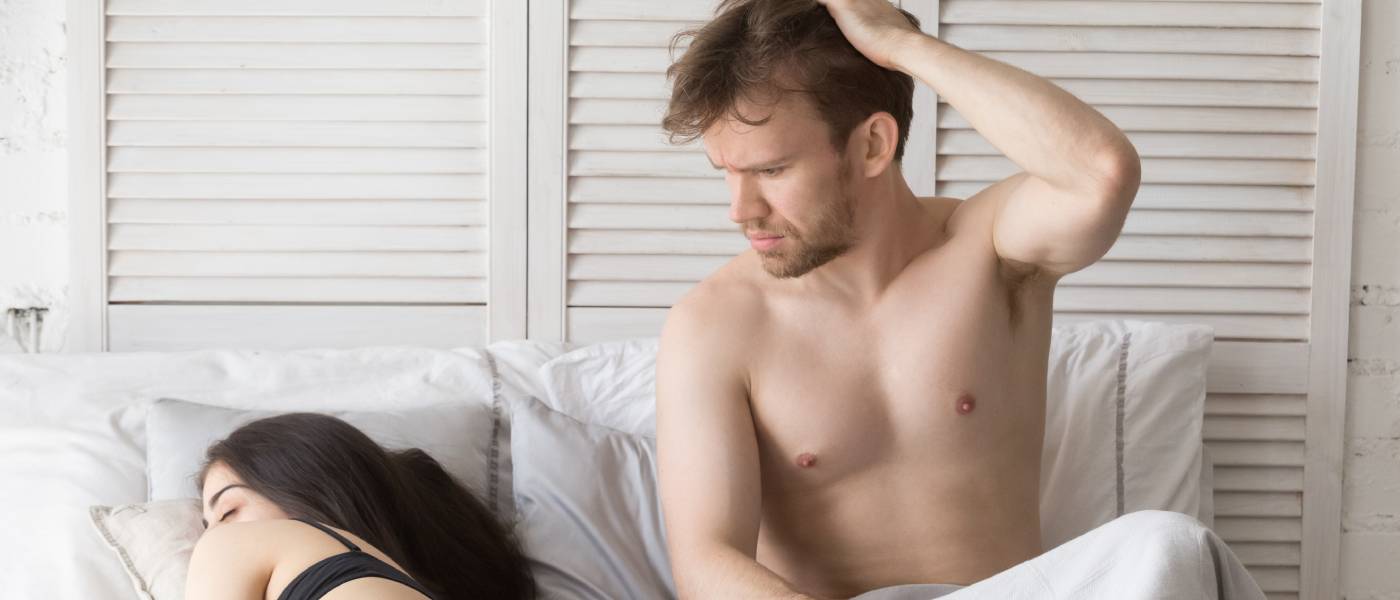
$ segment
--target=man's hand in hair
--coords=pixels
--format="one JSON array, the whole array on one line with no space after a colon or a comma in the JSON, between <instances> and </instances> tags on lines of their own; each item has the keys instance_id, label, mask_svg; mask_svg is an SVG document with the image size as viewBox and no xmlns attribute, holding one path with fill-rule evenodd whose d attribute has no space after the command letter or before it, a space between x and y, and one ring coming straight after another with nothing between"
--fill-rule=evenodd
<instances>
[{"instance_id":1,"label":"man's hand in hair","mask_svg":"<svg viewBox=\"0 0 1400 600\"><path fill-rule=\"evenodd\" d=\"M892 70L901 70L897 63L900 48L910 40L924 34L913 26L889 0L816 0L829 10L842 32L855 48L877 65Z\"/></svg>"}]
</instances>

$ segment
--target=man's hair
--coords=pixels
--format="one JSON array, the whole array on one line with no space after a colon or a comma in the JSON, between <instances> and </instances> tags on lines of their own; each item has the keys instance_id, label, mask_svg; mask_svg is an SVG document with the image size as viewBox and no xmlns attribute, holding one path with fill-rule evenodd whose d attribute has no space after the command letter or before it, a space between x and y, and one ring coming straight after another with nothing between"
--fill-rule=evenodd
<instances>
[{"instance_id":1,"label":"man's hair","mask_svg":"<svg viewBox=\"0 0 1400 600\"><path fill-rule=\"evenodd\" d=\"M868 59L847 40L826 7L813 0L722 0L716 10L716 17L701 27L679 33L671 40L671 52L688 37L692 41L683 56L668 68L667 75L673 82L672 95L662 124L673 144L695 140L715 123L730 116L752 127L768 122L769 118L750 120L735 108L740 98L757 103L775 103L788 93L805 94L827 125L833 146L842 153L852 129L872 114L883 111L893 115L898 127L898 142L894 159L901 160L912 117L914 82L910 75L880 67ZM900 9L915 29L920 25L916 17Z\"/></svg>"}]
</instances>

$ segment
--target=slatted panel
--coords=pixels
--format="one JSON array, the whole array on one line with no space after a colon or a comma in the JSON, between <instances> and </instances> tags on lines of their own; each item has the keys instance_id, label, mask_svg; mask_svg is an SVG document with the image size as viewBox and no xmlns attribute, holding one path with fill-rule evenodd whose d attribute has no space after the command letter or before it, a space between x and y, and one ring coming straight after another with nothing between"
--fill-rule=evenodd
<instances>
[{"instance_id":1,"label":"slatted panel","mask_svg":"<svg viewBox=\"0 0 1400 600\"><path fill-rule=\"evenodd\" d=\"M1297 598L1300 583L1302 494L1315 197L1321 8L1315 0L1277 0L1272 2L1073 0L943 0L922 2L937 7L939 37L1044 76L1100 110L1126 132L1143 158L1143 184L1120 239L1102 262L1065 278L1056 296L1056 324L1123 317L1211 325L1217 334L1203 434L1216 464L1217 526L1272 598ZM747 246L725 214L729 191L695 146L668 146L657 125L669 94L663 72L670 60L664 48L673 33L709 18L712 1L655 3L642 0L572 0L568 25L567 80L566 336L580 342L657 335L668 305ZM947 104L937 104L930 164L939 195L965 198L1018 170Z\"/></svg>"},{"instance_id":2,"label":"slatted panel","mask_svg":"<svg viewBox=\"0 0 1400 600\"><path fill-rule=\"evenodd\" d=\"M1121 240L1104 261L1080 273L1092 282L1066 280L1064 285L1095 285L1111 291L1131 280L1095 272L1123 260L1151 262L1162 269L1197 274L1232 272L1236 276L1208 284L1198 281L1151 282L1199 322L1217 325L1217 337L1267 341L1306 340L1310 279L1320 9L1315 3L1016 1L940 1L940 38L1047 77L1094 105L1126 132L1143 159L1143 186ZM938 194L963 197L1020 170L977 133L955 109L940 102L937 115L936 172ZM1277 304L1262 310L1259 286L1301 300L1296 312ZM1161 309L1142 305L1145 318ZM1208 298L1229 298L1218 305Z\"/></svg>"},{"instance_id":3,"label":"slatted panel","mask_svg":"<svg viewBox=\"0 0 1400 600\"><path fill-rule=\"evenodd\" d=\"M1076 319L1125 314L1160 320L1163 313L1216 327L1217 339L1245 340L1263 346L1308 339L1314 199L1320 5L1304 2L1271 3L941 0L939 34L944 40L1052 79L1107 115L1129 136L1143 160L1143 187L1120 241L1104 261L1068 279L1057 300L1057 310L1069 308ZM1300 588L1306 381L1265 390L1259 381L1232 390L1218 385L1208 397L1203 434L1215 464L1216 531L1233 546L1267 593L1296 594ZM938 194L963 197L1018 170L946 103L937 105L936 176ZM1146 263L1158 269L1124 272ZM1152 280L1160 272L1180 275ZM1103 295L1077 293L1089 288Z\"/></svg>"},{"instance_id":4,"label":"slatted panel","mask_svg":"<svg viewBox=\"0 0 1400 600\"><path fill-rule=\"evenodd\" d=\"M464 339L471 345L488 344L486 308L478 305L404 306L376 305L340 306L304 305L208 305L116 304L108 308L112 329L110 350L115 352L200 350L211 348L285 350L312 348L362 348L367 346L404 345L446 349L459 348ZM180 322L180 327L171 327L172 322Z\"/></svg>"},{"instance_id":5,"label":"slatted panel","mask_svg":"<svg viewBox=\"0 0 1400 600\"><path fill-rule=\"evenodd\" d=\"M112 303L199 303L483 305L487 300L488 248L488 0L108 0L105 31L108 300ZM154 343L125 323L112 323L119 344ZM151 319L149 312L112 311L112 319ZM484 311L422 313L477 319ZM484 322L463 327L484 332Z\"/></svg>"},{"instance_id":6,"label":"slatted panel","mask_svg":"<svg viewBox=\"0 0 1400 600\"><path fill-rule=\"evenodd\" d=\"M663 73L671 61L666 48L673 33L698 25L711 16L715 2L708 0L658 3L641 0L571 0L568 31L567 177L566 305L668 307L684 290L745 247L736 227L725 216L728 189L705 158L699 142L682 147L669 146L659 126L669 92Z\"/></svg>"},{"instance_id":7,"label":"slatted panel","mask_svg":"<svg viewBox=\"0 0 1400 600\"><path fill-rule=\"evenodd\" d=\"M1120 241L1103 262L1064 280L1059 309L1078 318L1093 318L1094 313L1207 322L1227 339L1305 340L1310 248L1318 39L1315 5L1198 4L1182 8L1190 17L1173 16L1155 3L1129 4L1118 17L1097 17L1066 32L1057 27L1070 17L1017 16L1014 23L998 23L999 15L1064 9L1070 15L1093 13L1078 3L1035 2L1026 4L993 2L969 8L952 1L944 4L945 39L1039 73L1087 96L1100 89L1104 98L1087 97L1128 132L1144 158L1145 183ZM709 2L647 3L577 0L572 4L569 45L567 304L571 307L669 306L686 288L745 246L721 208L729 194L696 145L670 147L657 126L668 92L662 73L669 62L665 46L673 32L708 17ZM945 104L938 113L938 194L963 198L1018 170ZM1099 306L1096 299L1147 297L1163 286L1178 288L1159 295L1160 305ZM1159 27L1146 36L1126 26L1154 25L1152 19L1206 18L1202 27ZM1192 61L1171 53L1193 47ZM1265 29L1259 23L1289 23ZM1221 95L1235 99L1219 107Z\"/></svg>"}]
</instances>

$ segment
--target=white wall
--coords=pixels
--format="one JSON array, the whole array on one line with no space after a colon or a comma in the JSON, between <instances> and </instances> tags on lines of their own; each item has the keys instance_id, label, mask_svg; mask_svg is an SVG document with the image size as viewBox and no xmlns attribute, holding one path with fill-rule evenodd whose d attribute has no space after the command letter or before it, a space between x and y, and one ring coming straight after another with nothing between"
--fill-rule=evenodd
<instances>
[{"instance_id":1,"label":"white wall","mask_svg":"<svg viewBox=\"0 0 1400 600\"><path fill-rule=\"evenodd\" d=\"M0 0L0 352L18 352L20 347L3 333L5 307L50 307L44 326L44 351L60 350L66 322L66 281L68 274L66 164L66 91L64 2L57 0Z\"/></svg>"},{"instance_id":2,"label":"white wall","mask_svg":"<svg viewBox=\"0 0 1400 600\"><path fill-rule=\"evenodd\" d=\"M1400 600L1400 512L1400 35L1400 1L1365 0L1364 14L1353 281L1342 576L1344 596L1350 600ZM67 318L66 95L64 3L53 0L0 0L0 310L13 306L44 306L52 308L45 326L45 351L59 351ZM18 346L0 333L0 353L18 351Z\"/></svg>"},{"instance_id":3,"label":"white wall","mask_svg":"<svg viewBox=\"0 0 1400 600\"><path fill-rule=\"evenodd\" d=\"M1358 140L1357 194L1354 233L1345 474L1342 572L1343 590L1349 600L1400 600L1400 485L1400 32L1400 2L1389 0L1366 0L1363 9Z\"/></svg>"}]
</instances>

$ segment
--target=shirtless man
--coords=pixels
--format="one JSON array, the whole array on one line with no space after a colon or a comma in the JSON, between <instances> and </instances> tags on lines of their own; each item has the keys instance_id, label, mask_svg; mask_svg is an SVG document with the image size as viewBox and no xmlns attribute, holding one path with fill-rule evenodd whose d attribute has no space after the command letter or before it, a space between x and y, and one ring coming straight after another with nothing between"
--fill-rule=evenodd
<instances>
[{"instance_id":1,"label":"shirtless man","mask_svg":"<svg viewBox=\"0 0 1400 600\"><path fill-rule=\"evenodd\" d=\"M682 598L850 597L873 589L915 582L973 583L1042 554L1038 502L1053 294L1059 278L1099 261L1118 237L1140 183L1140 159L1125 135L1100 113L1043 78L928 36L886 0L729 0L670 71L676 83L665 125L676 135L701 138L710 163L723 170L731 193L729 216L753 245L698 284L671 309L662 334L657 368L659 477L674 578ZM1021 171L967 198L915 197L898 162L907 134L912 77L927 83ZM830 111L867 102L854 126L831 122ZM839 57L853 46L869 63ZM809 49L795 55L780 51L798 44ZM775 93L772 84L808 93Z\"/></svg>"}]
</instances>

